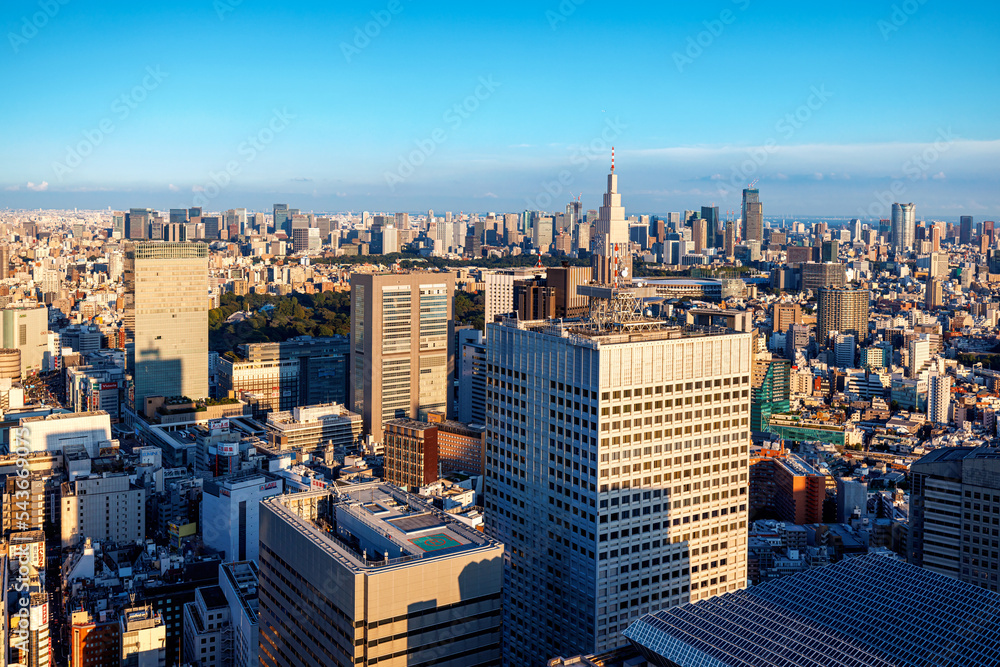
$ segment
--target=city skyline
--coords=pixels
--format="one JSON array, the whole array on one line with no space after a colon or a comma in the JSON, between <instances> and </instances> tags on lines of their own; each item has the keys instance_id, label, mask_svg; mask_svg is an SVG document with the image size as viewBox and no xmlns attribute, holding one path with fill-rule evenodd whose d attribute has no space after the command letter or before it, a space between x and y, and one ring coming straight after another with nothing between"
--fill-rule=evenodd
<instances>
[{"instance_id":1,"label":"city skyline","mask_svg":"<svg viewBox=\"0 0 1000 667\"><path fill-rule=\"evenodd\" d=\"M755 179L768 194L764 217L823 215L886 218L892 201L914 201L925 216L991 215L1000 205L992 167L1000 156L1000 140L989 112L998 92L981 84L998 60L988 38L998 10L992 6L946 8L920 2L787 12L787 3L727 2L666 10L624 4L611 15L600 6L571 0L542 7L426 8L398 0L337 9L307 2L294 13L235 0L172 3L170 13L154 5L117 13L114 1L94 16L75 3L55 3L13 2L6 7L8 77L15 94L3 114L9 158L0 170L0 206L12 208L120 208L130 205L267 208L273 201L297 200L303 210L557 210L581 192L585 208L598 208L611 145L616 145L631 212L654 213L716 203L723 210L739 210L741 190ZM294 34L294 48L240 48L267 34ZM935 49L942 34L962 34L962 50ZM611 32L633 36L626 48L599 48ZM70 58L86 39L89 58ZM104 29L117 38L94 44Z\"/></svg>"}]
</instances>

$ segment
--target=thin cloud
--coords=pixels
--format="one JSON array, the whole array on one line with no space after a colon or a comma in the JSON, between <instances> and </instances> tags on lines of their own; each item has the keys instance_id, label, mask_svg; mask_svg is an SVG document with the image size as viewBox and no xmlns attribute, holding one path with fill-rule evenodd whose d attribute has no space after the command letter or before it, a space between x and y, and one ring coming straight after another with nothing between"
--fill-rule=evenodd
<instances>
[{"instance_id":1,"label":"thin cloud","mask_svg":"<svg viewBox=\"0 0 1000 667\"><path fill-rule=\"evenodd\" d=\"M30 182L27 183L27 189L34 192L43 192L48 190L49 184L47 181L42 181L41 183L37 184Z\"/></svg>"}]
</instances>

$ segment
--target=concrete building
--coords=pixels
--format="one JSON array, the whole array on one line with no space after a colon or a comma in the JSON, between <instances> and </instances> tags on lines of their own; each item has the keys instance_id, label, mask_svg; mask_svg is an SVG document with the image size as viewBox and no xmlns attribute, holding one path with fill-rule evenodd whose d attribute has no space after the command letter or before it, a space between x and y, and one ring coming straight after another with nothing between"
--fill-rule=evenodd
<instances>
[{"instance_id":1,"label":"concrete building","mask_svg":"<svg viewBox=\"0 0 1000 667\"><path fill-rule=\"evenodd\" d=\"M486 349L483 331L477 330L464 330L458 332L458 346L456 357L459 369L458 420L464 423L481 425L485 424L486 370Z\"/></svg>"},{"instance_id":2,"label":"concrete building","mask_svg":"<svg viewBox=\"0 0 1000 667\"><path fill-rule=\"evenodd\" d=\"M628 316L626 306L617 311L613 297L606 306L609 317L623 319L622 327L604 330L600 320L591 323L515 322L489 324L488 348L486 533L506 544L504 627L507 664L540 664L546 657L598 652L618 646L632 615L745 587L747 554L746 530L752 336L743 333L708 335ZM610 295L611 289L593 287L594 299ZM553 562L552 568L528 566L531 562Z\"/></svg>"},{"instance_id":3,"label":"concrete building","mask_svg":"<svg viewBox=\"0 0 1000 667\"><path fill-rule=\"evenodd\" d=\"M220 563L219 585L229 605L229 612L233 638L233 667L255 667L259 666L258 627L259 601L258 584L258 569L254 560Z\"/></svg>"},{"instance_id":4,"label":"concrete building","mask_svg":"<svg viewBox=\"0 0 1000 667\"><path fill-rule=\"evenodd\" d=\"M470 425L446 419L444 413L430 413L427 420L437 427L438 455L439 466L443 475L455 472L483 475L485 470L485 426Z\"/></svg>"},{"instance_id":5,"label":"concrete building","mask_svg":"<svg viewBox=\"0 0 1000 667\"><path fill-rule=\"evenodd\" d=\"M583 266L571 266L566 265L559 267L550 267L546 272L546 284L555 290L555 318L573 318L585 316L588 312L589 304L587 297L579 294L577 288L590 282L592 275L592 268ZM492 320L486 320L487 324Z\"/></svg>"},{"instance_id":6,"label":"concrete building","mask_svg":"<svg viewBox=\"0 0 1000 667\"><path fill-rule=\"evenodd\" d=\"M126 608L120 616L121 658L120 666L125 667L166 667L166 629L161 614L155 611L151 605Z\"/></svg>"},{"instance_id":7,"label":"concrete building","mask_svg":"<svg viewBox=\"0 0 1000 667\"><path fill-rule=\"evenodd\" d=\"M1000 558L991 541L1000 502L1000 450L988 448L953 447L933 450L911 465L912 481L910 495L910 562L931 571L994 591L1000 586Z\"/></svg>"},{"instance_id":8,"label":"concrete building","mask_svg":"<svg viewBox=\"0 0 1000 667\"><path fill-rule=\"evenodd\" d=\"M488 323L493 321L497 315L507 314L517 310L517 305L514 299L514 281L529 280L535 278L546 279L546 270L532 267L524 268L522 267L483 272L483 279L485 290L485 313L484 321Z\"/></svg>"},{"instance_id":9,"label":"concrete building","mask_svg":"<svg viewBox=\"0 0 1000 667\"><path fill-rule=\"evenodd\" d=\"M79 477L62 485L61 515L61 541L64 549L87 537L100 542L111 541L123 545L141 542L145 539L146 499L146 490L131 483L129 473L103 473Z\"/></svg>"},{"instance_id":10,"label":"concrete building","mask_svg":"<svg viewBox=\"0 0 1000 667\"><path fill-rule=\"evenodd\" d=\"M225 561L257 561L259 544L259 507L262 500L282 493L283 481L250 469L227 477L204 481L201 507L200 528L205 544L225 554Z\"/></svg>"},{"instance_id":11,"label":"concrete building","mask_svg":"<svg viewBox=\"0 0 1000 667\"><path fill-rule=\"evenodd\" d=\"M772 319L772 333L785 333L791 324L802 324L802 314L801 305L797 303L779 303L774 305Z\"/></svg>"},{"instance_id":12,"label":"concrete building","mask_svg":"<svg viewBox=\"0 0 1000 667\"><path fill-rule=\"evenodd\" d=\"M446 273L412 272L381 274L351 274L351 319L352 326L351 409L363 416L365 432L381 443L383 422L397 418L424 419L429 411L450 411L453 328L452 305L455 275Z\"/></svg>"},{"instance_id":13,"label":"concrete building","mask_svg":"<svg viewBox=\"0 0 1000 667\"><path fill-rule=\"evenodd\" d=\"M306 492L275 497L262 502L260 574L260 662L267 667L301 667L319 664L347 667L359 664L395 666L429 664L441 667L500 664L502 545L429 505L425 500L380 483L341 487L338 494L327 491Z\"/></svg>"},{"instance_id":14,"label":"concrete building","mask_svg":"<svg viewBox=\"0 0 1000 667\"><path fill-rule=\"evenodd\" d=\"M219 357L218 368L219 387L223 391L252 404L255 416L260 417L271 411L288 410L299 404L299 364L297 360L283 360L279 359L257 360L242 359L230 351Z\"/></svg>"},{"instance_id":15,"label":"concrete building","mask_svg":"<svg viewBox=\"0 0 1000 667\"><path fill-rule=\"evenodd\" d=\"M779 454L755 457L750 464L751 510L767 509L776 513L783 520L799 525L823 522L823 504L825 500L827 476L793 453L782 450Z\"/></svg>"},{"instance_id":16,"label":"concrete building","mask_svg":"<svg viewBox=\"0 0 1000 667\"><path fill-rule=\"evenodd\" d=\"M4 308L0 316L0 337L2 337L2 347L6 349L18 349L20 354L22 377L52 369L48 343L49 326L48 321L48 307L31 305L29 306L12 306Z\"/></svg>"},{"instance_id":17,"label":"concrete building","mask_svg":"<svg viewBox=\"0 0 1000 667\"><path fill-rule=\"evenodd\" d=\"M853 368L856 351L856 337L852 334L848 334L840 333L835 336L833 345L835 364L838 368Z\"/></svg>"},{"instance_id":18,"label":"concrete building","mask_svg":"<svg viewBox=\"0 0 1000 667\"><path fill-rule=\"evenodd\" d=\"M816 337L819 344L825 345L833 331L843 334L854 334L857 343L863 342L868 336L870 291L865 289L835 288L819 288L818 299L818 312Z\"/></svg>"},{"instance_id":19,"label":"concrete building","mask_svg":"<svg viewBox=\"0 0 1000 667\"><path fill-rule=\"evenodd\" d=\"M928 420L938 424L949 424L950 418L952 378L947 375L933 374L929 377L928 386L927 411Z\"/></svg>"},{"instance_id":20,"label":"concrete building","mask_svg":"<svg viewBox=\"0 0 1000 667\"><path fill-rule=\"evenodd\" d=\"M158 396L168 397L185 396L192 399L208 397L208 252L206 244L140 242L131 244L126 252L125 275L125 330L130 342L127 346L127 367L133 376L135 412L143 412L147 397Z\"/></svg>"},{"instance_id":21,"label":"concrete building","mask_svg":"<svg viewBox=\"0 0 1000 667\"><path fill-rule=\"evenodd\" d=\"M233 636L229 602L219 585L196 588L194 601L183 604L183 646L184 658L188 663L200 667L231 667L234 663Z\"/></svg>"},{"instance_id":22,"label":"concrete building","mask_svg":"<svg viewBox=\"0 0 1000 667\"><path fill-rule=\"evenodd\" d=\"M817 290L828 287L843 287L846 283L846 273L844 264L834 263L809 263L801 264L801 290Z\"/></svg>"},{"instance_id":23,"label":"concrete building","mask_svg":"<svg viewBox=\"0 0 1000 667\"><path fill-rule=\"evenodd\" d=\"M268 445L276 451L298 451L311 452L323 449L328 446L339 447L352 447L358 442L363 426L361 415L347 410L344 406L335 404L296 407L289 411L271 413L266 422Z\"/></svg>"},{"instance_id":24,"label":"concrete building","mask_svg":"<svg viewBox=\"0 0 1000 667\"><path fill-rule=\"evenodd\" d=\"M286 386L297 397L293 406L332 403L346 404L348 397L348 369L350 353L350 344L348 336L313 337L302 336L279 342L245 344L238 347L242 359L254 363L294 361L298 364L298 385L296 393L295 387L285 382L281 383L283 400Z\"/></svg>"},{"instance_id":25,"label":"concrete building","mask_svg":"<svg viewBox=\"0 0 1000 667\"><path fill-rule=\"evenodd\" d=\"M931 342L929 338L925 336L910 341L908 347L907 370L910 378L917 378L927 367L930 363L931 359Z\"/></svg>"},{"instance_id":26,"label":"concrete building","mask_svg":"<svg viewBox=\"0 0 1000 667\"><path fill-rule=\"evenodd\" d=\"M124 368L112 367L77 366L65 368L67 402L74 412L101 411L108 413L111 424L122 421L122 403L126 396L128 382Z\"/></svg>"},{"instance_id":27,"label":"concrete building","mask_svg":"<svg viewBox=\"0 0 1000 667\"><path fill-rule=\"evenodd\" d=\"M97 411L73 413L55 413L44 416L27 417L20 420L19 428L11 434L11 442L16 440L25 446L29 452L39 452L44 451L59 452L74 446L83 446L91 458L97 457L102 445L109 445L112 439L110 415L104 411Z\"/></svg>"},{"instance_id":28,"label":"concrete building","mask_svg":"<svg viewBox=\"0 0 1000 667\"><path fill-rule=\"evenodd\" d=\"M413 492L439 478L437 428L434 424L407 419L397 419L384 422L385 466L385 478L387 482Z\"/></svg>"},{"instance_id":29,"label":"concrete building","mask_svg":"<svg viewBox=\"0 0 1000 667\"><path fill-rule=\"evenodd\" d=\"M926 282L925 300L924 305L927 310L931 310L944 306L943 283L940 279L931 278Z\"/></svg>"}]
</instances>

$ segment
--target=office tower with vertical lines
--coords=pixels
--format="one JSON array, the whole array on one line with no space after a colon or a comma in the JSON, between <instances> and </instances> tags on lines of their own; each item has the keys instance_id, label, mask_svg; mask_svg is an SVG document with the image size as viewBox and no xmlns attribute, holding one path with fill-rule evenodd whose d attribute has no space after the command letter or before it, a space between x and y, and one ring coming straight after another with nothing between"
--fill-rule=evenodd
<instances>
[{"instance_id":1,"label":"office tower with vertical lines","mask_svg":"<svg viewBox=\"0 0 1000 667\"><path fill-rule=\"evenodd\" d=\"M449 413L453 346L452 300L454 289L454 275L449 273L403 272L376 274L352 274L351 279L351 311L352 333L350 401L354 411L363 415L365 432L381 442L384 422L399 418L425 419L428 412L435 411Z\"/></svg>"},{"instance_id":2,"label":"office tower with vertical lines","mask_svg":"<svg viewBox=\"0 0 1000 667\"><path fill-rule=\"evenodd\" d=\"M763 229L762 206L759 200L759 191L755 188L743 190L742 216L744 236L742 241L757 241L763 244Z\"/></svg>"},{"instance_id":3,"label":"office tower with vertical lines","mask_svg":"<svg viewBox=\"0 0 1000 667\"><path fill-rule=\"evenodd\" d=\"M894 203L892 207L891 228L891 235L890 244L895 251L901 253L912 249L915 242L916 223L915 218L915 205L911 203L906 204Z\"/></svg>"},{"instance_id":4,"label":"office tower with vertical lines","mask_svg":"<svg viewBox=\"0 0 1000 667\"><path fill-rule=\"evenodd\" d=\"M625 642L621 632L642 614L746 586L748 469L750 436L751 336L744 333L710 333L643 320L636 328L600 330L585 322L526 322L509 319L488 325L487 366L486 533L506 545L504 568L504 663L531 666L558 655L586 654L610 649Z\"/></svg>"},{"instance_id":5,"label":"office tower with vertical lines","mask_svg":"<svg viewBox=\"0 0 1000 667\"><path fill-rule=\"evenodd\" d=\"M130 342L127 347L128 370L133 374L135 412L143 412L147 398L155 396L170 397L185 396L191 399L208 397L208 265L206 245L190 243L135 242L127 248L124 274L125 290L125 329Z\"/></svg>"}]
</instances>

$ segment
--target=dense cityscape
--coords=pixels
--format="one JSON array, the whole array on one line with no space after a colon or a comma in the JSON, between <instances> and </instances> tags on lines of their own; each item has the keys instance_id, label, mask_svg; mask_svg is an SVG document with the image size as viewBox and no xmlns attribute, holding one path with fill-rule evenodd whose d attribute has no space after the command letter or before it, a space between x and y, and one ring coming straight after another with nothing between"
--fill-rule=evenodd
<instances>
[{"instance_id":1,"label":"dense cityscape","mask_svg":"<svg viewBox=\"0 0 1000 667\"><path fill-rule=\"evenodd\" d=\"M980 633L996 622L998 563L994 509L1000 507L998 301L992 290L999 231L990 220L919 220L915 203L894 203L889 219L832 223L769 219L765 193L748 183L738 214L723 218L715 205L661 215L626 215L613 155L601 207L584 211L578 198L556 213L308 213L277 203L271 211L133 208L127 211L7 211L0 214L4 350L0 350L7 596L7 664L160 665L419 664L688 665L685 654L730 655L745 633L755 634L758 654L777 648L807 655L808 634L831 633L821 664L861 653L861 664L906 664L912 648L876 632L930 613L862 609L872 633L842 637L855 615L794 616L784 628L739 610L771 599L792 606L799 586L820 586L828 601L877 590L900 604L931 597ZM942 629L939 640L955 664L988 664L953 646L973 631ZM1000 640L994 632L975 643L985 657ZM982 598L973 609L957 603L965 596Z\"/></svg>"},{"instance_id":2,"label":"dense cityscape","mask_svg":"<svg viewBox=\"0 0 1000 667\"><path fill-rule=\"evenodd\" d=\"M894 0L832 4L753 0L666 3L547 2L175 0L168 2L9 0L3 3L0 193L0 667L1000 667L1000 136L997 125L1000 4Z\"/></svg>"}]
</instances>

